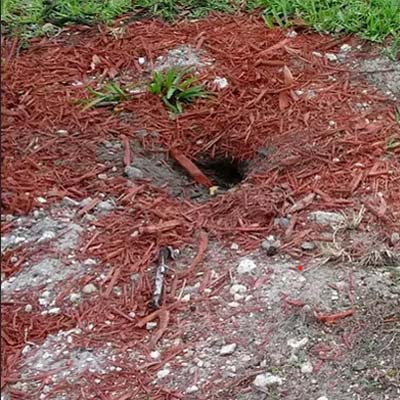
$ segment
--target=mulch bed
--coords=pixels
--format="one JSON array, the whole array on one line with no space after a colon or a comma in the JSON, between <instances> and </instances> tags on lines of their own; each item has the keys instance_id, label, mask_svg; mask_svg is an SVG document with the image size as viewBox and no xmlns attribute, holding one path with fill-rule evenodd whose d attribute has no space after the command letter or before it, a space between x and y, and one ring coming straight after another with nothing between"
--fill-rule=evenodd
<instances>
[{"instance_id":1,"label":"mulch bed","mask_svg":"<svg viewBox=\"0 0 400 400\"><path fill-rule=\"evenodd\" d=\"M135 309L138 316L148 316L152 290L152 275L146 270L156 259L160 246L183 248L188 244L200 247L200 255L188 272L168 279L168 286L173 288L166 298L163 309L145 320L160 318L160 331L151 339L153 344L174 322L174 312L183 306L174 297L182 279L190 279L200 264L208 239L227 243L236 242L244 251L256 248L262 239L273 232L283 238L285 251L296 257L303 256L298 245L308 236L307 213L313 210L358 209L363 203L367 210L364 223L370 222L381 228L383 235L400 220L400 180L399 147L390 152L385 148L389 139L400 135L400 130L394 115L394 104L368 87L343 65L332 63L312 53L338 50L333 38L307 32L289 38L282 29L267 30L259 18L251 16L212 16L206 20L168 25L157 20L137 22L127 26L123 38L116 39L104 28L70 28L52 40L36 38L26 50L20 50L18 41L2 37L2 213L25 214L42 205L35 200L41 195L54 204L66 196L79 200L102 193L116 197L120 208L95 222L96 232L88 232L81 255L96 257L113 266L96 303L83 304L77 311L66 310L61 316L46 317L24 313L19 304L3 305L2 344L2 385L16 380L18 358L26 340L40 343L49 333L81 325L85 320L96 321L96 330L91 337L93 341L111 340L121 347L134 343L144 346L149 335L140 319L127 317L127 310ZM259 148L274 149L261 170L252 170L240 187L202 204L174 199L163 189L144 182L129 186L121 171L111 171L111 165L101 164L96 157L96 148L105 139L120 140L125 147L125 164L134 157L126 143L144 129L158 134L139 138L144 149L163 148L167 154L173 148L190 158L206 153L214 157L227 155L244 160L256 159ZM129 71L133 80L142 78L143 70L137 59L144 56L152 62L168 50L182 44L192 45L214 60L212 67L202 69L198 79L206 81L221 75L229 81L229 87L216 92L214 99L198 101L178 118L172 120L158 97L142 92L115 109L101 108L84 111L75 101L87 98L86 83L114 78L118 73ZM108 388L97 387L95 392L136 387L138 396L147 393L153 399L182 397L148 386L154 366L145 373L133 371L109 379ZM286 233L273 226L274 218L292 215L291 223ZM6 253L3 262L7 276L18 271ZM371 101L375 104L367 111L357 111L353 104ZM132 289L129 278L135 272L141 273L140 285ZM111 291L116 284L124 290L124 296L115 297ZM107 173L108 179L97 179L100 173ZM110 327L103 323L107 318L114 322ZM4 224L2 233L13 227ZM309 90L316 96L301 95ZM59 130L66 130L68 135L60 135ZM138 380L132 383L132 373Z\"/></svg>"}]
</instances>

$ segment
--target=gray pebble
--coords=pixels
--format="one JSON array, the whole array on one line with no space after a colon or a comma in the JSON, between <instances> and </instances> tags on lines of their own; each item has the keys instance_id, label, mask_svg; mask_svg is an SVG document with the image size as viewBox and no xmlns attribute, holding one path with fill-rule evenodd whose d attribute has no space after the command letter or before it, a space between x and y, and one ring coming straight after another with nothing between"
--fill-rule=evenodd
<instances>
[{"instance_id":1,"label":"gray pebble","mask_svg":"<svg viewBox=\"0 0 400 400\"><path fill-rule=\"evenodd\" d=\"M139 179L143 179L144 175L142 171L139 169L133 166L126 166L124 172L128 179L133 180Z\"/></svg>"},{"instance_id":2,"label":"gray pebble","mask_svg":"<svg viewBox=\"0 0 400 400\"><path fill-rule=\"evenodd\" d=\"M316 212L311 212L308 217L310 220L322 225L334 225L342 223L345 219L343 215L338 213L332 212L318 211L314 211Z\"/></svg>"},{"instance_id":3,"label":"gray pebble","mask_svg":"<svg viewBox=\"0 0 400 400\"><path fill-rule=\"evenodd\" d=\"M115 206L114 202L111 200L105 200L107 201L102 201L97 204L96 208L98 211L102 211L104 212L113 210Z\"/></svg>"},{"instance_id":4,"label":"gray pebble","mask_svg":"<svg viewBox=\"0 0 400 400\"><path fill-rule=\"evenodd\" d=\"M288 227L290 222L288 218L275 218L274 221L274 225L277 226L282 227L280 228L287 229Z\"/></svg>"},{"instance_id":5,"label":"gray pebble","mask_svg":"<svg viewBox=\"0 0 400 400\"><path fill-rule=\"evenodd\" d=\"M80 202L80 206L83 207L84 207L90 204L93 200L91 197L89 197L84 199Z\"/></svg>"},{"instance_id":6,"label":"gray pebble","mask_svg":"<svg viewBox=\"0 0 400 400\"><path fill-rule=\"evenodd\" d=\"M315 249L316 248L316 244L315 246L314 242L306 241L301 244L301 249L307 251L311 251Z\"/></svg>"},{"instance_id":7,"label":"gray pebble","mask_svg":"<svg viewBox=\"0 0 400 400\"><path fill-rule=\"evenodd\" d=\"M360 359L360 360L355 361L352 366L353 370L357 371L361 371L367 369L367 362L363 360Z\"/></svg>"},{"instance_id":8,"label":"gray pebble","mask_svg":"<svg viewBox=\"0 0 400 400\"><path fill-rule=\"evenodd\" d=\"M279 249L281 244L279 240L268 238L262 242L261 247L265 250L267 255L270 256L276 255Z\"/></svg>"},{"instance_id":9,"label":"gray pebble","mask_svg":"<svg viewBox=\"0 0 400 400\"><path fill-rule=\"evenodd\" d=\"M390 239L392 245L394 245L398 242L400 241L400 233L398 232L393 232Z\"/></svg>"}]
</instances>

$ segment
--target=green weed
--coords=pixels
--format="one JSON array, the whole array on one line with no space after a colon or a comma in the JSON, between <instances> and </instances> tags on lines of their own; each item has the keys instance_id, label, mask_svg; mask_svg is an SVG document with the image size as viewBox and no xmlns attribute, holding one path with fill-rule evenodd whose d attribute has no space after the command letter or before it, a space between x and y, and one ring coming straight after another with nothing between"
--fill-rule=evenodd
<instances>
[{"instance_id":1,"label":"green weed","mask_svg":"<svg viewBox=\"0 0 400 400\"><path fill-rule=\"evenodd\" d=\"M397 123L399 123L400 125L400 107L397 107L395 111L395 116Z\"/></svg>"},{"instance_id":2,"label":"green weed","mask_svg":"<svg viewBox=\"0 0 400 400\"><path fill-rule=\"evenodd\" d=\"M177 114L181 114L183 111L183 105L192 103L197 98L205 98L210 97L209 93L205 91L203 85L195 85L196 79L194 76L190 76L188 68L182 70L175 68L173 68L165 72L158 72L156 70L153 74L153 79L149 86L150 93L160 96L165 105L169 108L172 113Z\"/></svg>"},{"instance_id":3,"label":"green weed","mask_svg":"<svg viewBox=\"0 0 400 400\"><path fill-rule=\"evenodd\" d=\"M122 101L128 100L129 96L128 92L124 89L118 84L114 82L108 82L104 87L103 91L98 91L91 88L87 88L88 93L93 97L83 103L85 103L83 110L84 111L91 108L108 106L112 105L116 105Z\"/></svg>"},{"instance_id":4,"label":"green weed","mask_svg":"<svg viewBox=\"0 0 400 400\"><path fill-rule=\"evenodd\" d=\"M387 56L390 60L395 61L399 60L400 54L400 35L393 38L388 46L383 50L383 54Z\"/></svg>"}]
</instances>

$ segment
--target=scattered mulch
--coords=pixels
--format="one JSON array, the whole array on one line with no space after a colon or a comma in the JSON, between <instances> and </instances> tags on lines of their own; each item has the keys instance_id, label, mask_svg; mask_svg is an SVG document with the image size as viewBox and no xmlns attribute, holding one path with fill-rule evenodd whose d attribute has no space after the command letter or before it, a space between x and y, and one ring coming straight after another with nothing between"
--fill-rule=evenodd
<instances>
[{"instance_id":1,"label":"scattered mulch","mask_svg":"<svg viewBox=\"0 0 400 400\"><path fill-rule=\"evenodd\" d=\"M260 19L253 16L216 16L197 22L181 22L171 26L156 20L135 22L127 26L123 37L117 38L103 28L69 28L52 40L36 38L26 50L21 50L17 40L2 37L2 205L4 214L23 215L42 205L37 198L45 197L49 206L68 196L79 201L89 197L96 199L99 193L116 198L117 208L93 223L95 230L85 234L80 257L95 257L111 267L96 301L83 303L77 310L65 309L62 315L49 317L25 313L17 302L3 305L2 346L2 386L16 381L20 354L26 342L42 342L48 334L93 322L97 328L84 339L89 346L108 339L121 349L129 345L148 349L175 321L174 312L184 306L174 297L184 278L188 284L196 272L196 263L187 273L168 278L167 285L171 289L161 310L152 317L160 322L160 331L150 338L140 318L149 318L152 287L150 268L156 259L161 246L180 248L199 246L200 264L206 237L228 243L235 242L244 250L255 249L268 234L279 233L284 237L284 250L293 255L302 256L299 245L307 235L307 214L314 210L358 210L362 204L366 209L364 223L372 222L378 228L393 229L400 221L400 174L399 147L388 150L387 141L400 136L400 129L394 114L395 104L363 83L350 81L350 71L312 53L328 48L333 38L312 33L289 37L280 29L268 30ZM241 185L201 204L171 197L167 187L155 187L149 182L128 183L121 168L97 159L97 148L103 140L120 140L125 147L127 142L137 140L145 151L160 149L167 155L176 151L195 162L197 156L230 157L248 162L258 159L260 149L268 149L268 156L248 173ZM184 43L204 52L214 63L199 71L199 80L210 81L219 76L226 78L230 86L217 92L213 99L198 101L178 118L171 119L159 98L142 92L113 109L103 108L84 111L77 101L87 98L86 87L127 73L134 82L140 82L145 72L137 60L143 56L152 64L165 52ZM184 398L182 394L169 392L166 388L149 386L157 365L149 367L145 377L132 369L103 387L97 386L96 393L133 388L137 396L149 395L153 398ZM273 225L274 218L288 216L292 221L285 234ZM375 105L363 113L356 109L355 104L373 101ZM131 285L131 274L140 274L138 285ZM90 213L96 201L81 212L78 218ZM117 284L124 294L118 297L112 291ZM158 135L137 135L144 130ZM132 310L137 314L134 318L127 316ZM125 163L129 164L130 156L126 154ZM12 225L5 225L3 230L12 229ZM182 349L170 349L172 354Z\"/></svg>"}]
</instances>

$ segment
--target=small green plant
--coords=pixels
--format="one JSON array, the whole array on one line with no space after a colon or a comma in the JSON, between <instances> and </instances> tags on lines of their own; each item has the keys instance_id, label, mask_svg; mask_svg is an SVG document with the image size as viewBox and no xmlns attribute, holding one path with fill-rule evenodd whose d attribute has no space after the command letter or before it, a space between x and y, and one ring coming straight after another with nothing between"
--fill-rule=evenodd
<instances>
[{"instance_id":1,"label":"small green plant","mask_svg":"<svg viewBox=\"0 0 400 400\"><path fill-rule=\"evenodd\" d=\"M111 105L115 105L123 101L127 100L129 97L129 93L118 84L114 82L108 82L104 87L103 91L98 91L93 89L89 87L87 89L88 93L92 95L93 98L86 101L83 110L86 110L95 107L102 107Z\"/></svg>"},{"instance_id":2,"label":"small green plant","mask_svg":"<svg viewBox=\"0 0 400 400\"><path fill-rule=\"evenodd\" d=\"M399 123L400 125L400 106L396 108L395 111L395 116L397 123Z\"/></svg>"},{"instance_id":3,"label":"small green plant","mask_svg":"<svg viewBox=\"0 0 400 400\"><path fill-rule=\"evenodd\" d=\"M177 114L182 113L184 104L190 104L197 98L208 98L210 95L201 84L195 85L196 79L194 76L190 76L188 68L181 70L177 68L173 68L165 72L161 72L155 71L153 74L153 79L149 86L150 93L160 96L165 105L169 108L172 113Z\"/></svg>"},{"instance_id":4,"label":"small green plant","mask_svg":"<svg viewBox=\"0 0 400 400\"><path fill-rule=\"evenodd\" d=\"M393 151L398 148L400 147L400 138L394 136L387 138L386 146L386 150L389 151Z\"/></svg>"},{"instance_id":5,"label":"small green plant","mask_svg":"<svg viewBox=\"0 0 400 400\"><path fill-rule=\"evenodd\" d=\"M398 37L394 37L388 47L384 48L383 53L385 55L392 61L396 61L399 59L400 55L400 36L396 36ZM400 110L399 108L399 112L400 114Z\"/></svg>"}]
</instances>

